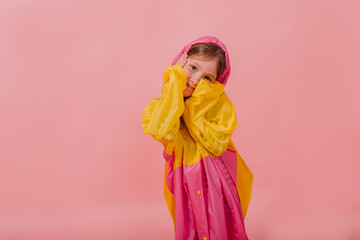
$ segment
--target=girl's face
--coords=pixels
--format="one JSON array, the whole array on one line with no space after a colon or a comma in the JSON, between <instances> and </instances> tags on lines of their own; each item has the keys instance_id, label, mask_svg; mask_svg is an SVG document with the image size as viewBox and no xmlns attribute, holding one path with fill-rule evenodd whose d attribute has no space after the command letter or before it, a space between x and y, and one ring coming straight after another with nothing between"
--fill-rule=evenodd
<instances>
[{"instance_id":1,"label":"girl's face","mask_svg":"<svg viewBox=\"0 0 360 240\"><path fill-rule=\"evenodd\" d=\"M187 87L183 92L183 93L185 97L190 97L201 79L203 79L211 83L215 83L217 78L217 70L218 66L216 58L207 59L203 57L194 55L193 56L189 56L185 65L184 64L184 69L186 73L187 77Z\"/></svg>"}]
</instances>

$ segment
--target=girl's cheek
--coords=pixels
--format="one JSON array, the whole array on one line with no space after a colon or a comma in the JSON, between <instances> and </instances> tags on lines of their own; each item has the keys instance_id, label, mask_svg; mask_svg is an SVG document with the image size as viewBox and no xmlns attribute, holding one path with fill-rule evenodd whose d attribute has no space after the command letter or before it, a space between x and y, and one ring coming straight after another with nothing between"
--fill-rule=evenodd
<instances>
[{"instance_id":1,"label":"girl's cheek","mask_svg":"<svg viewBox=\"0 0 360 240\"><path fill-rule=\"evenodd\" d=\"M186 68L185 71L188 81L190 77L190 74L188 70Z\"/></svg>"}]
</instances>

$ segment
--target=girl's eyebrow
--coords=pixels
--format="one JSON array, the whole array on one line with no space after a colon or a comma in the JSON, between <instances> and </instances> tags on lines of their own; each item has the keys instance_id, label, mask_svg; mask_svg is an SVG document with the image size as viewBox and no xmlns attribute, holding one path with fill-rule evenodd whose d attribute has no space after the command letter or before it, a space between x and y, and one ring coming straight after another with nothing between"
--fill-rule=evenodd
<instances>
[{"instance_id":1,"label":"girl's eyebrow","mask_svg":"<svg viewBox=\"0 0 360 240\"><path fill-rule=\"evenodd\" d=\"M192 63L192 64L198 67L200 66L197 64L198 63L193 62Z\"/></svg>"}]
</instances>

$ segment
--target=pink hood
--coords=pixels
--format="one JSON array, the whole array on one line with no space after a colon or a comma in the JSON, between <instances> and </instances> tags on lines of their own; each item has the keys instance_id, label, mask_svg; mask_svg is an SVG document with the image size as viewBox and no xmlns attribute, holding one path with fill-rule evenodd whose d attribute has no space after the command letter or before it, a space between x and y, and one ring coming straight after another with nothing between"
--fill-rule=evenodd
<instances>
[{"instance_id":1,"label":"pink hood","mask_svg":"<svg viewBox=\"0 0 360 240\"><path fill-rule=\"evenodd\" d=\"M230 74L230 65L229 58L227 50L225 46L220 40L215 37L211 36L203 36L205 37L201 37L193 41L184 47L180 53L175 57L172 63L172 65L176 64L177 61L180 57L185 51L188 52L190 48L194 45L198 43L206 43L208 42L216 44L222 48L225 53L226 63L226 67L224 71L221 76L217 79L217 81L225 85L227 81Z\"/></svg>"}]
</instances>

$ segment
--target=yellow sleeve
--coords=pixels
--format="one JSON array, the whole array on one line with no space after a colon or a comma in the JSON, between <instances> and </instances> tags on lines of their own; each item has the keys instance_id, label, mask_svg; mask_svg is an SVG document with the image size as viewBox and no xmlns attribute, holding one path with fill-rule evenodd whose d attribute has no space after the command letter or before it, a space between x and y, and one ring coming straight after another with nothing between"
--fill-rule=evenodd
<instances>
[{"instance_id":1,"label":"yellow sleeve","mask_svg":"<svg viewBox=\"0 0 360 240\"><path fill-rule=\"evenodd\" d=\"M230 142L232 134L237 125L237 121L234 106L223 91L224 85L219 83L213 84L209 83L204 80L201 80L190 98L185 101L185 109L183 115L184 120L193 139L201 143L209 152L215 156L220 156L225 152Z\"/></svg>"},{"instance_id":2,"label":"yellow sleeve","mask_svg":"<svg viewBox=\"0 0 360 240\"><path fill-rule=\"evenodd\" d=\"M148 105L144 108L142 113L143 117L142 125L144 133L151 135L154 139L163 143L169 142L174 139L175 135L178 133L180 125L180 118L184 110L184 101L183 92L186 88L186 74L183 68L178 64L167 68L163 75L163 81L162 96L159 98L152 99Z\"/></svg>"}]
</instances>

